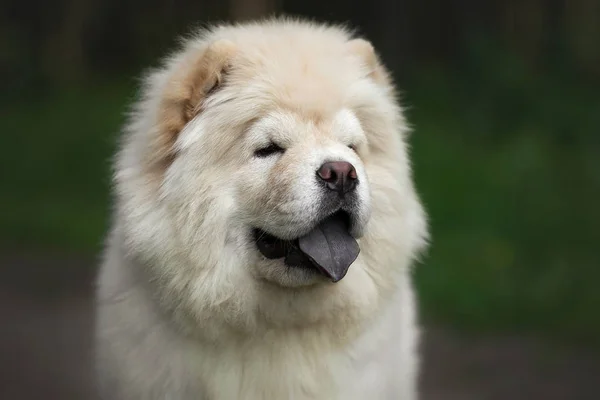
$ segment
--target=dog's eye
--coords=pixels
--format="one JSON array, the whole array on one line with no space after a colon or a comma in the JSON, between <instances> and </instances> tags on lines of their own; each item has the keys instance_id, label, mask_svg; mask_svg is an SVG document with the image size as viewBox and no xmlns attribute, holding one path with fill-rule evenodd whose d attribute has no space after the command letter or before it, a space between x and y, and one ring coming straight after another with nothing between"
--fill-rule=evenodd
<instances>
[{"instance_id":1,"label":"dog's eye","mask_svg":"<svg viewBox=\"0 0 600 400\"><path fill-rule=\"evenodd\" d=\"M280 154L285 152L285 149L284 149L278 145L273 143L272 143L267 146L263 148L256 150L254 154L256 157L263 158L276 154Z\"/></svg>"},{"instance_id":2,"label":"dog's eye","mask_svg":"<svg viewBox=\"0 0 600 400\"><path fill-rule=\"evenodd\" d=\"M354 151L356 151L356 146L354 145L348 145L348 149L349 148Z\"/></svg>"}]
</instances>

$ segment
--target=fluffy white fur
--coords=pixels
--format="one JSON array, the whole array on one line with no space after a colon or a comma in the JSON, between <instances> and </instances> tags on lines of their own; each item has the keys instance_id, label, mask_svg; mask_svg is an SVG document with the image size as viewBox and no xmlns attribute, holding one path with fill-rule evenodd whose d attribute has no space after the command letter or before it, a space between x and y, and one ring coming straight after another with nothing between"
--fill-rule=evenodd
<instances>
[{"instance_id":1,"label":"fluffy white fur","mask_svg":"<svg viewBox=\"0 0 600 400\"><path fill-rule=\"evenodd\" d=\"M190 38L163 66L149 73L126 128L115 163L115 204L113 222L99 276L96 351L100 388L104 398L113 400L158 399L232 400L319 399L416 400L418 367L418 334L409 266L425 244L427 233L424 213L413 188L405 139L407 128L387 74L369 43L340 28L296 21L278 19L241 25L215 27ZM362 251L344 279L334 284L317 275L287 267L279 260L266 260L256 249L250 233L257 226L286 239L306 233L319 219L320 192L315 183L315 171L323 162L332 160L350 161L356 167L360 181L352 231ZM285 153L263 158L254 157L254 151L272 140L286 148Z\"/></svg>"}]
</instances>

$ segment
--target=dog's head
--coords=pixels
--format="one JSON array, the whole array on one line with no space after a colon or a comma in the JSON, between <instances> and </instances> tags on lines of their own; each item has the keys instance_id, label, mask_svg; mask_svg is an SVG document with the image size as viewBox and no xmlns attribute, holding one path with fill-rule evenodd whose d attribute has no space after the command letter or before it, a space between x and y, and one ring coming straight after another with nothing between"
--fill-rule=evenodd
<instances>
[{"instance_id":1,"label":"dog's head","mask_svg":"<svg viewBox=\"0 0 600 400\"><path fill-rule=\"evenodd\" d=\"M126 248L153 268L180 301L192 303L196 310L227 305L232 312L251 311L267 314L269 319L304 317L316 319L342 305L375 304L384 292L394 287L398 271L403 271L423 243L425 228L422 211L413 190L403 136L406 129L387 74L369 42L352 38L341 29L287 21L273 21L259 24L216 28L190 40L166 65L150 75L131 119L116 165L119 222ZM293 293L299 304L283 308L285 292ZM306 302L321 301L308 312Z\"/></svg>"}]
</instances>

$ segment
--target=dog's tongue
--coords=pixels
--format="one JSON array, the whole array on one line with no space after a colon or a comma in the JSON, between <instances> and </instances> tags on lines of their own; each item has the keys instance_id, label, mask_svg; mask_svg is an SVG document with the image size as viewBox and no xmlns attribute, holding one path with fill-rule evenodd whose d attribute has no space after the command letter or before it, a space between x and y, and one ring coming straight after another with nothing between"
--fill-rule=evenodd
<instances>
[{"instance_id":1,"label":"dog's tongue","mask_svg":"<svg viewBox=\"0 0 600 400\"><path fill-rule=\"evenodd\" d=\"M322 222L305 236L299 238L299 248L323 274L327 276L334 282L341 280L346 274L350 266L356 259L360 251L357 241L349 234L347 221L340 215L333 215Z\"/></svg>"}]
</instances>

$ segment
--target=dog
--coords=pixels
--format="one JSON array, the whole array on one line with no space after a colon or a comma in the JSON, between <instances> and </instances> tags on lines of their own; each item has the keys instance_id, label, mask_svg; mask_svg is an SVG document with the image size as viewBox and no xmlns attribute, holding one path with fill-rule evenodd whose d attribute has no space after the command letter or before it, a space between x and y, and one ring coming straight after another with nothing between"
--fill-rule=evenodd
<instances>
[{"instance_id":1,"label":"dog","mask_svg":"<svg viewBox=\"0 0 600 400\"><path fill-rule=\"evenodd\" d=\"M428 241L426 213L414 188L406 142L409 132L392 80L371 43L340 26L283 18L214 26L192 35L158 68L147 73L123 131L114 162L114 208L98 277L95 356L99 390L104 399L244 400L323 399L414 400L418 398L419 355L419 325L411 272Z\"/></svg>"}]
</instances>

